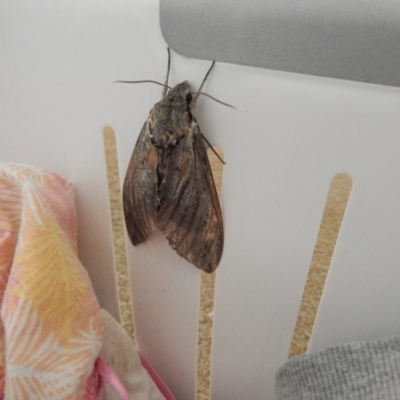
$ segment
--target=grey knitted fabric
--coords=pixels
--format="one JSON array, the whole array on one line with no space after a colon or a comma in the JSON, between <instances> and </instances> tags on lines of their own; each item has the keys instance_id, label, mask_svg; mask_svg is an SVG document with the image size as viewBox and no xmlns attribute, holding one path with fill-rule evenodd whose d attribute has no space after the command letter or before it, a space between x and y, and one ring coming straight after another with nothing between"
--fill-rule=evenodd
<instances>
[{"instance_id":1,"label":"grey knitted fabric","mask_svg":"<svg viewBox=\"0 0 400 400\"><path fill-rule=\"evenodd\" d=\"M317 400L333 399L341 400L347 399L374 400L400 400L400 336L387 339L365 342L355 342L331 347L315 353L297 357L290 360L279 369L276 376L276 390L277 400Z\"/></svg>"}]
</instances>

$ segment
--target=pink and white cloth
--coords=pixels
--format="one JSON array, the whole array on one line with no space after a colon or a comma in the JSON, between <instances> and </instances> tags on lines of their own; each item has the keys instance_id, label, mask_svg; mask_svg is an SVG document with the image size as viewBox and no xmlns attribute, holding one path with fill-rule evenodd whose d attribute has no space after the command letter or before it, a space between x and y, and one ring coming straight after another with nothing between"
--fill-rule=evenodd
<instances>
[{"instance_id":1,"label":"pink and white cloth","mask_svg":"<svg viewBox=\"0 0 400 400\"><path fill-rule=\"evenodd\" d=\"M9 400L20 399L60 400L75 399L89 400L96 399L99 388L98 381L99 375L95 365L103 345L104 318L87 273L77 256L77 223L73 187L67 180L54 173L41 168L15 164L0 164L0 395ZM128 385L131 399L161 399L166 398L154 387L154 383L146 373L137 382L146 379L152 381L144 386L150 388L135 397L135 385ZM108 355L118 347L116 343L108 346ZM140 363L139 370L143 374L144 369ZM130 371L129 376L138 371Z\"/></svg>"}]
</instances>

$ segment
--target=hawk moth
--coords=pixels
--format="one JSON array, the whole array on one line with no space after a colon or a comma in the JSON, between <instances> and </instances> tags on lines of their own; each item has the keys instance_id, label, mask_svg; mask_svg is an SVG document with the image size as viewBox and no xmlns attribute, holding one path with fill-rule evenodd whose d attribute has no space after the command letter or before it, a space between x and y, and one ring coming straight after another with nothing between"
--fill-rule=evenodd
<instances>
[{"instance_id":1,"label":"hawk moth","mask_svg":"<svg viewBox=\"0 0 400 400\"><path fill-rule=\"evenodd\" d=\"M210 273L216 269L222 257L224 238L222 214L202 134L192 110L213 64L204 79L199 92L193 93L187 80L171 88L166 83L161 101L155 104L143 126L133 151L126 174L123 189L123 204L126 227L131 241L135 246L145 241L155 229L160 230L168 240L171 247L181 256L198 268Z\"/></svg>"}]
</instances>

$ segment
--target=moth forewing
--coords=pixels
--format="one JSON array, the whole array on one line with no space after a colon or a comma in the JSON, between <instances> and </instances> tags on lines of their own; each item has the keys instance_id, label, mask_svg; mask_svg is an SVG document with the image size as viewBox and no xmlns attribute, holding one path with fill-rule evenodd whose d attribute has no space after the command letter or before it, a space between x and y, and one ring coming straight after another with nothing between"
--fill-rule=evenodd
<instances>
[{"instance_id":1,"label":"moth forewing","mask_svg":"<svg viewBox=\"0 0 400 400\"><path fill-rule=\"evenodd\" d=\"M190 104L192 97L189 83L185 81L175 86L153 107L136 143L128 168L124 184L123 196L125 219L130 239L135 246L146 240L156 227L165 235L171 246L180 255L197 267L207 272L213 272L219 264L223 249L223 226L220 206L204 142L198 124L191 113Z\"/></svg>"},{"instance_id":2,"label":"moth forewing","mask_svg":"<svg viewBox=\"0 0 400 400\"><path fill-rule=\"evenodd\" d=\"M147 120L138 138L129 163L124 182L123 191L123 204L126 227L131 241L134 246L143 242L148 238L155 228L155 220L157 204L157 152L155 146L153 146L149 137L149 125Z\"/></svg>"},{"instance_id":3,"label":"moth forewing","mask_svg":"<svg viewBox=\"0 0 400 400\"><path fill-rule=\"evenodd\" d=\"M170 245L183 257L196 266L208 272L213 272L218 265L222 254L223 242L223 229L221 212L212 174L203 140L197 122L193 121L187 134L171 152L166 176L165 189L170 191L171 195L162 199L159 210L157 227L162 231L169 241Z\"/></svg>"}]
</instances>

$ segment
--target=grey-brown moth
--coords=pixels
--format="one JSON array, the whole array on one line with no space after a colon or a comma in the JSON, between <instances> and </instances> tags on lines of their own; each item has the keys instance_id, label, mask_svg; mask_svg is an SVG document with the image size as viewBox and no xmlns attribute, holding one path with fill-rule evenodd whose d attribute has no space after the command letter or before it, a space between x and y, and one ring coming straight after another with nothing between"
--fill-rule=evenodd
<instances>
[{"instance_id":1,"label":"grey-brown moth","mask_svg":"<svg viewBox=\"0 0 400 400\"><path fill-rule=\"evenodd\" d=\"M135 246L145 241L155 229L160 230L168 240L171 247L181 256L198 268L210 273L216 269L222 257L224 238L222 214L202 134L195 117L191 114L200 91L193 94L187 80L170 89L166 83L161 101L155 104L143 126L133 151L126 174L123 189L123 204L126 226L131 242Z\"/></svg>"}]
</instances>

